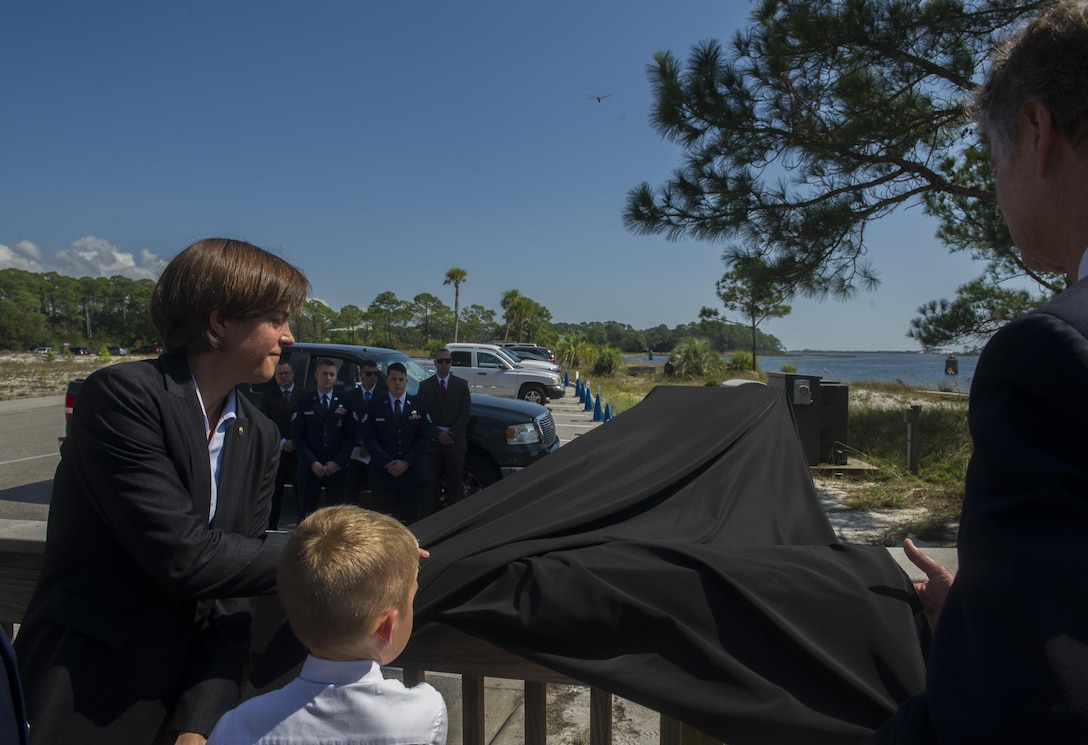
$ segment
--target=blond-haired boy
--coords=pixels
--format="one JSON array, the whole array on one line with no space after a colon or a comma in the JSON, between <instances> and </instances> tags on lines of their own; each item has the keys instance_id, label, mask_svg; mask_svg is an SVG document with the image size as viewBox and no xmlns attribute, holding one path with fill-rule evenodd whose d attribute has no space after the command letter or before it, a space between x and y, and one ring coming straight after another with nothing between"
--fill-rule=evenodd
<instances>
[{"instance_id":1,"label":"blond-haired boy","mask_svg":"<svg viewBox=\"0 0 1088 745\"><path fill-rule=\"evenodd\" d=\"M255 697L222 716L211 735L208 745L322 743L445 744L447 731L447 710L441 695L426 682L409 689L399 681L384 679L379 666L389 664L402 652L410 638L420 552L415 537L400 522L388 516L344 504L317 510L300 524L285 547L278 569L278 595L291 627L310 652L298 677L281 689Z\"/></svg>"}]
</instances>

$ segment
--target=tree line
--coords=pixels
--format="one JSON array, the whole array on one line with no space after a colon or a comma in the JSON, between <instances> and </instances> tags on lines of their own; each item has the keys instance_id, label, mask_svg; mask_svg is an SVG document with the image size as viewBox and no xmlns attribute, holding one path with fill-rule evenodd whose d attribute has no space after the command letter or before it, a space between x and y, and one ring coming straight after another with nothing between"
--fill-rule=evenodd
<instances>
[{"instance_id":1,"label":"tree line","mask_svg":"<svg viewBox=\"0 0 1088 745\"><path fill-rule=\"evenodd\" d=\"M156 334L150 322L148 307L154 283L151 279L133 279L121 276L72 278L53 272L35 273L13 268L0 270L0 348L22 351L43 345L59 348L66 343L98 350L107 345L135 346L156 341Z\"/></svg>"},{"instance_id":2,"label":"tree line","mask_svg":"<svg viewBox=\"0 0 1088 745\"><path fill-rule=\"evenodd\" d=\"M291 321L296 341L318 341L431 351L457 337L461 341L513 340L554 346L563 335L583 335L591 344L631 353L669 353L683 338L700 337L722 352L749 348L751 328L708 317L670 328L663 324L643 330L616 321L569 323L554 323L549 309L514 289L503 292L497 311L476 303L453 310L435 295L424 291L407 300L389 291L379 293L366 307L349 303L337 311L319 300L308 300ZM36 273L12 268L0 270L0 348L23 351L39 346L85 346L96 352L108 344L132 347L159 342L149 319L148 307L154 280L120 277L74 278L52 273ZM783 351L778 338L758 331L758 352L767 353ZM458 283L465 281L463 270Z\"/></svg>"}]
</instances>

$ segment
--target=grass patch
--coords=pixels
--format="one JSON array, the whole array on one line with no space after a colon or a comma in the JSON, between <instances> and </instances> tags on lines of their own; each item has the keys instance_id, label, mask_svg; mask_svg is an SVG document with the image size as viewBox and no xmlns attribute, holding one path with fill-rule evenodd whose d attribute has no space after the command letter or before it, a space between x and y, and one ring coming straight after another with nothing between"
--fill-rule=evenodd
<instances>
[{"instance_id":1,"label":"grass patch","mask_svg":"<svg viewBox=\"0 0 1088 745\"><path fill-rule=\"evenodd\" d=\"M892 546L900 546L904 539L909 537L913 539L936 544L942 544L949 540L951 532L950 527L958 517L958 512L954 515L938 512L931 512L919 518L903 520L874 536L871 541L872 545Z\"/></svg>"}]
</instances>

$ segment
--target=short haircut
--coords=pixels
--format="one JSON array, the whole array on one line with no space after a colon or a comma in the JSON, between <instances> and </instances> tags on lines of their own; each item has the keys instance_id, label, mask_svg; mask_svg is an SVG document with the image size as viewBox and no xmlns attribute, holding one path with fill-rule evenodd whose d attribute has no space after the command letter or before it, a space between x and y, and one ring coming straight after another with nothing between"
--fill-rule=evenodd
<instances>
[{"instance_id":1,"label":"short haircut","mask_svg":"<svg viewBox=\"0 0 1088 745\"><path fill-rule=\"evenodd\" d=\"M1043 10L1010 38L996 53L985 81L975 101L975 118L981 128L986 131L998 156L1007 157L1012 154L1019 131L1020 106L1029 99L1038 100L1051 111L1061 132L1076 147L1080 147L1088 134L1088 3L1084 0L1060 0Z\"/></svg>"},{"instance_id":2,"label":"short haircut","mask_svg":"<svg viewBox=\"0 0 1088 745\"><path fill-rule=\"evenodd\" d=\"M406 368L404 364L399 362L394 362L387 367L386 374L388 377L388 374L395 371L399 372L403 374L407 377L407 373Z\"/></svg>"},{"instance_id":3,"label":"short haircut","mask_svg":"<svg viewBox=\"0 0 1088 745\"><path fill-rule=\"evenodd\" d=\"M434 353L434 357L436 358L438 354L444 352L449 355L451 355L451 353L449 349L444 347L439 349Z\"/></svg>"},{"instance_id":4,"label":"short haircut","mask_svg":"<svg viewBox=\"0 0 1088 745\"><path fill-rule=\"evenodd\" d=\"M319 368L324 367L331 367L336 368L336 363L333 359L327 358L319 358L315 363L314 367L315 371Z\"/></svg>"},{"instance_id":5,"label":"short haircut","mask_svg":"<svg viewBox=\"0 0 1088 745\"><path fill-rule=\"evenodd\" d=\"M166 351L170 353L204 353L218 348L220 341L212 332L209 324L211 311L218 309L229 319L248 319L286 307L298 312L311 288L304 274L285 260L244 241L212 237L193 243L172 259L163 271L152 293L150 304L150 316Z\"/></svg>"},{"instance_id":6,"label":"short haircut","mask_svg":"<svg viewBox=\"0 0 1088 745\"><path fill-rule=\"evenodd\" d=\"M396 609L406 612L419 566L418 542L408 529L392 517L350 505L339 505L316 510L299 525L289 539L278 565L278 597L293 631L308 648L329 648L369 633L384 613Z\"/></svg>"},{"instance_id":7,"label":"short haircut","mask_svg":"<svg viewBox=\"0 0 1088 745\"><path fill-rule=\"evenodd\" d=\"M377 368L378 366L376 361L367 358L362 360L360 364L360 368Z\"/></svg>"}]
</instances>

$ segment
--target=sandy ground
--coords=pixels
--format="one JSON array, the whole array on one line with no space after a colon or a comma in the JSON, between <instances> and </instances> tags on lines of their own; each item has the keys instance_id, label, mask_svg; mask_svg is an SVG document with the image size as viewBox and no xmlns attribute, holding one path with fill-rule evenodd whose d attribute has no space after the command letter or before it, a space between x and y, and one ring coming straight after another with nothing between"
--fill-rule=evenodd
<instances>
[{"instance_id":1,"label":"sandy ground","mask_svg":"<svg viewBox=\"0 0 1088 745\"><path fill-rule=\"evenodd\" d=\"M914 391L905 388L902 393L891 394L884 392L852 387L850 391L850 405L870 405L882 408L905 408L914 405L923 405L927 407L942 406L962 405L966 398L966 393L951 392L945 393Z\"/></svg>"},{"instance_id":2,"label":"sandy ground","mask_svg":"<svg viewBox=\"0 0 1088 745\"><path fill-rule=\"evenodd\" d=\"M64 394L69 380L84 377L104 365L143 358L135 356L115 357L107 360L92 356L50 355L7 352L0 354L0 400L7 400Z\"/></svg>"},{"instance_id":3,"label":"sandy ground","mask_svg":"<svg viewBox=\"0 0 1088 745\"><path fill-rule=\"evenodd\" d=\"M874 542L887 530L896 524L914 521L925 517L927 511L923 508L865 511L850 509L843 505L848 494L846 485L825 479L813 478L822 505L841 543L858 544L868 544ZM918 546L954 546L957 526L951 525L949 534L944 541L930 542L915 540Z\"/></svg>"}]
</instances>

